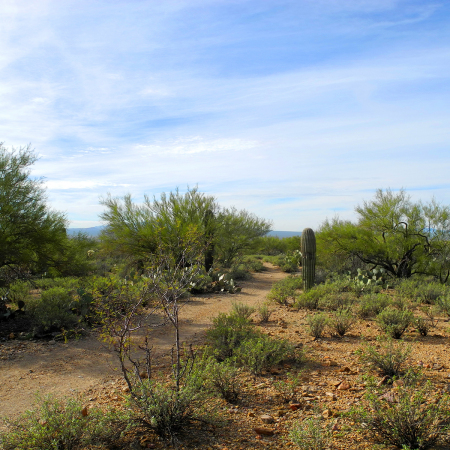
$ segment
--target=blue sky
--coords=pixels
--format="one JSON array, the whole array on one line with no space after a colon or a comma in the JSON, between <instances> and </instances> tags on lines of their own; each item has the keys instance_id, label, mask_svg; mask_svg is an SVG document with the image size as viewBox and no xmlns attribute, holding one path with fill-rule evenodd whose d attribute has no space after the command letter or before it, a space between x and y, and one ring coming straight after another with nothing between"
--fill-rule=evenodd
<instances>
[{"instance_id":1,"label":"blue sky","mask_svg":"<svg viewBox=\"0 0 450 450\"><path fill-rule=\"evenodd\" d=\"M73 228L98 225L99 198L109 193L118 197L130 192L138 203L146 193L150 196L198 185L200 191L215 196L222 205L240 207L272 221L274 230L301 230L306 227L317 228L326 217L354 218L354 206L371 198L377 188L405 189L415 199L430 200L433 196L441 203L450 204L450 1L398 0L147 0L75 0L3 0L0 15L0 138L8 148L31 145L41 157L32 170L34 176L45 177L49 201L54 209L66 212Z\"/></svg>"}]
</instances>

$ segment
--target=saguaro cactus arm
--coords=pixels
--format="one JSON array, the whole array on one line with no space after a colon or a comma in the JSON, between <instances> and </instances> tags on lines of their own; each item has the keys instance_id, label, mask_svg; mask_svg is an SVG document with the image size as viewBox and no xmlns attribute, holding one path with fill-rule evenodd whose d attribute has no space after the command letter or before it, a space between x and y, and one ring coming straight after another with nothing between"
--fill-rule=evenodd
<instances>
[{"instance_id":1,"label":"saguaro cactus arm","mask_svg":"<svg viewBox=\"0 0 450 450\"><path fill-rule=\"evenodd\" d=\"M314 232L311 228L307 228L303 230L301 238L302 267L302 274L303 278L304 290L306 291L310 289L314 286L315 274L316 252L316 241Z\"/></svg>"}]
</instances>

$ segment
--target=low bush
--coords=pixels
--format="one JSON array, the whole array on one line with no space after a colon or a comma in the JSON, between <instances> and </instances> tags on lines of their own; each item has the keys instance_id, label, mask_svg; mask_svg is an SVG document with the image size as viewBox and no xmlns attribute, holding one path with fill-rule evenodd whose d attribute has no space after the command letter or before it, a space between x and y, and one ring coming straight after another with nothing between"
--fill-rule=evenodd
<instances>
[{"instance_id":1,"label":"low bush","mask_svg":"<svg viewBox=\"0 0 450 450\"><path fill-rule=\"evenodd\" d=\"M447 315L449 318L450 316L450 295L444 295L446 296L442 296L437 299L436 302L441 311Z\"/></svg>"},{"instance_id":2,"label":"low bush","mask_svg":"<svg viewBox=\"0 0 450 450\"><path fill-rule=\"evenodd\" d=\"M267 303L263 303L265 304L260 305L257 310L259 318L261 323L265 323L269 322L270 317L273 311L273 309L272 311Z\"/></svg>"},{"instance_id":3,"label":"low bush","mask_svg":"<svg viewBox=\"0 0 450 450\"><path fill-rule=\"evenodd\" d=\"M282 401L285 403L291 402L296 400L297 391L301 384L301 373L295 375L287 372L286 376L286 380L281 380L273 382L273 387L281 397Z\"/></svg>"},{"instance_id":4,"label":"low bush","mask_svg":"<svg viewBox=\"0 0 450 450\"><path fill-rule=\"evenodd\" d=\"M331 331L342 337L353 327L356 322L355 316L348 310L340 310L332 314L328 325Z\"/></svg>"},{"instance_id":5,"label":"low bush","mask_svg":"<svg viewBox=\"0 0 450 450\"><path fill-rule=\"evenodd\" d=\"M259 334L253 329L251 323L246 319L232 314L228 315L223 313L217 316L213 321L213 325L207 332L207 340L212 349L214 355L218 361L222 361L233 356L238 347L240 346L243 341L253 336L259 336Z\"/></svg>"},{"instance_id":6,"label":"low bush","mask_svg":"<svg viewBox=\"0 0 450 450\"><path fill-rule=\"evenodd\" d=\"M239 377L240 373L238 368L235 366L234 362L225 361L219 364L214 358L210 358L204 370L205 387L222 398L231 403L235 403L237 402L242 391L242 384Z\"/></svg>"},{"instance_id":7,"label":"low bush","mask_svg":"<svg viewBox=\"0 0 450 450\"><path fill-rule=\"evenodd\" d=\"M110 410L101 410L97 408L85 409L80 400L72 399L64 401L49 396L45 398L37 397L37 409L26 413L16 419L6 421L7 431L0 433L0 447L5 450L81 450L95 445L99 449L105 449L117 441L121 433L125 428L129 419L125 414Z\"/></svg>"},{"instance_id":8,"label":"low bush","mask_svg":"<svg viewBox=\"0 0 450 450\"><path fill-rule=\"evenodd\" d=\"M247 319L255 312L255 308L245 304L236 302L232 302L232 314L240 318Z\"/></svg>"},{"instance_id":9,"label":"low bush","mask_svg":"<svg viewBox=\"0 0 450 450\"><path fill-rule=\"evenodd\" d=\"M351 292L337 292L339 293L328 294L321 299L321 306L326 309L332 311L338 311L344 309L350 309L355 302L356 302L357 298L355 294Z\"/></svg>"},{"instance_id":10,"label":"low bush","mask_svg":"<svg viewBox=\"0 0 450 450\"><path fill-rule=\"evenodd\" d=\"M430 319L422 317L418 317L414 319L414 324L418 332L423 336L427 336L429 331L432 327L432 323Z\"/></svg>"},{"instance_id":11,"label":"low bush","mask_svg":"<svg viewBox=\"0 0 450 450\"><path fill-rule=\"evenodd\" d=\"M301 450L324 450L330 446L332 434L330 430L326 428L323 428L322 421L316 418L309 418L297 423L297 425L292 428L289 434L289 437L294 444Z\"/></svg>"},{"instance_id":12,"label":"low bush","mask_svg":"<svg viewBox=\"0 0 450 450\"><path fill-rule=\"evenodd\" d=\"M34 299L28 303L28 311L32 319L35 331L39 333L74 329L80 322L81 318L72 312L72 308L74 304L73 292L62 287L54 287L42 292L40 298Z\"/></svg>"},{"instance_id":13,"label":"low bush","mask_svg":"<svg viewBox=\"0 0 450 450\"><path fill-rule=\"evenodd\" d=\"M396 343L391 339L383 340L379 338L377 347L368 344L359 351L360 358L362 362L367 363L374 369L379 371L383 375L390 377L399 376L404 373L406 364L412 351L410 346L407 346L400 342Z\"/></svg>"},{"instance_id":14,"label":"low bush","mask_svg":"<svg viewBox=\"0 0 450 450\"><path fill-rule=\"evenodd\" d=\"M290 300L294 300L297 290L301 289L303 283L302 278L298 277L289 276L273 284L272 288L267 297L268 299L284 305L288 304Z\"/></svg>"},{"instance_id":15,"label":"low bush","mask_svg":"<svg viewBox=\"0 0 450 450\"><path fill-rule=\"evenodd\" d=\"M386 445L392 445L398 448L414 450L422 450L433 448L437 445L448 442L450 427L450 400L447 394L436 396L431 396L431 386L430 382L422 383L408 383L402 386L398 386L388 394L394 401L387 401L380 391L374 387L370 388L366 398L368 405L367 409L361 408L354 410L352 415L361 425L363 430L370 434L376 442Z\"/></svg>"},{"instance_id":16,"label":"low bush","mask_svg":"<svg viewBox=\"0 0 450 450\"><path fill-rule=\"evenodd\" d=\"M317 339L321 338L329 322L329 317L322 313L318 313L316 314L312 314L307 316L306 320L309 328L309 334Z\"/></svg>"},{"instance_id":17,"label":"low bush","mask_svg":"<svg viewBox=\"0 0 450 450\"><path fill-rule=\"evenodd\" d=\"M305 309L314 310L318 309L320 300L323 298L323 294L321 293L319 289L312 288L312 289L299 295L296 299L294 306L299 309Z\"/></svg>"},{"instance_id":18,"label":"low bush","mask_svg":"<svg viewBox=\"0 0 450 450\"><path fill-rule=\"evenodd\" d=\"M385 308L392 304L391 297L385 294L380 293L376 294L371 293L371 294L361 296L359 302L358 306L356 310L358 316L362 318L367 318L374 317L381 313Z\"/></svg>"},{"instance_id":19,"label":"low bush","mask_svg":"<svg viewBox=\"0 0 450 450\"><path fill-rule=\"evenodd\" d=\"M245 340L236 351L236 359L238 363L254 375L259 375L264 371L284 361L296 358L295 348L289 341L274 339L266 335L262 335L258 337ZM296 360L301 359L301 356Z\"/></svg>"},{"instance_id":20,"label":"low bush","mask_svg":"<svg viewBox=\"0 0 450 450\"><path fill-rule=\"evenodd\" d=\"M406 330L408 326L412 323L414 317L412 312L407 310L399 310L395 308L389 307L383 310L377 317L377 322L383 332L395 339L400 339L403 334Z\"/></svg>"}]
</instances>

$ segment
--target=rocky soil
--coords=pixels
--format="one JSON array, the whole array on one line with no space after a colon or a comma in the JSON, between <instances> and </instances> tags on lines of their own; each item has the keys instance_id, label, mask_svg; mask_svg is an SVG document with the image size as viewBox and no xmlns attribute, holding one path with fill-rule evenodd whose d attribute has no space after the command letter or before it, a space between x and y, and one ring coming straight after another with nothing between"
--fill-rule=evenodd
<instances>
[{"instance_id":1,"label":"rocky soil","mask_svg":"<svg viewBox=\"0 0 450 450\"><path fill-rule=\"evenodd\" d=\"M200 424L180 438L179 448L194 449L281 449L296 448L288 439L288 430L298 421L313 415L321 415L333 432L333 449L371 449L376 447L365 436L355 431L352 422L343 413L362 402L366 387L361 376L369 369L360 362L357 352L363 341L374 341L380 332L373 320L360 321L344 338L328 336L316 341L308 334L305 319L309 312L295 310L286 306L274 305L270 323L255 325L271 336L288 339L306 352L308 362L301 368L285 365L275 368L259 377L243 376L245 386L241 401L236 405L220 404L222 421L213 426ZM82 395L87 405L102 404L121 405L126 385L118 372L115 353L100 341L94 332L87 337L65 343L52 341L48 342L9 340L0 343L0 399L1 415L12 417L32 407L35 392L42 394L53 393L59 396ZM202 295L194 298L182 308L182 340L195 345L202 344L205 331L217 313L230 311L232 300L255 306L264 302L273 282L287 276L271 265L266 272L255 274L251 280L241 283L243 292L233 295ZM422 367L425 375L432 382L437 396L448 391L450 379L449 342L450 330L447 318L440 317L436 327L425 338L410 327L402 339L413 346L411 365ZM156 360L157 367L168 372L169 363L167 356L173 343L169 327L159 327L153 334L152 341L159 354ZM288 380L292 373L300 375L302 380L294 401L285 402L273 384L278 380ZM167 448L156 436L144 433L133 442L134 448Z\"/></svg>"}]
</instances>

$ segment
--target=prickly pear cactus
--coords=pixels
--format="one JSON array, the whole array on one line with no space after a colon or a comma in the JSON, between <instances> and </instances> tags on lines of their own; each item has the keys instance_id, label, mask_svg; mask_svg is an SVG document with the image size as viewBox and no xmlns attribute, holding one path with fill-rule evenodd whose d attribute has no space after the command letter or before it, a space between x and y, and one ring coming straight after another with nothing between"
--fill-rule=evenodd
<instances>
[{"instance_id":1,"label":"prickly pear cactus","mask_svg":"<svg viewBox=\"0 0 450 450\"><path fill-rule=\"evenodd\" d=\"M384 289L388 287L385 270L382 268L376 268L372 270L364 270L358 269L358 273L354 280L355 280L355 283L363 289L367 286L379 286Z\"/></svg>"},{"instance_id":2,"label":"prickly pear cactus","mask_svg":"<svg viewBox=\"0 0 450 450\"><path fill-rule=\"evenodd\" d=\"M304 290L307 291L314 286L315 274L316 252L316 241L314 232L311 228L307 228L303 230L301 237L302 270Z\"/></svg>"}]
</instances>

